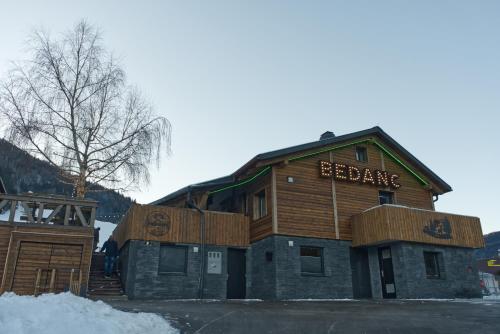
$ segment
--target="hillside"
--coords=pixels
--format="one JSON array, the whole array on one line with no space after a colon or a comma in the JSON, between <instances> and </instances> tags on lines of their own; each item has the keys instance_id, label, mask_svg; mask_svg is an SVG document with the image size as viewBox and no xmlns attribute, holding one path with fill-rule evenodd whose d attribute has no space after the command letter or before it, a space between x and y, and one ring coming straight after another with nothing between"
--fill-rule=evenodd
<instances>
[{"instance_id":1,"label":"hillside","mask_svg":"<svg viewBox=\"0 0 500 334\"><path fill-rule=\"evenodd\" d=\"M62 183L58 178L58 173L57 169L46 162L38 159L8 142L0 138L0 174L6 186L7 192L15 194L31 191L37 193L49 193L70 196L72 192L72 186ZM118 222L122 214L126 212L131 203L131 199L120 194L114 191L107 190L97 185L96 188L103 191L89 193L87 197L99 201L99 206L97 212L97 219L104 221Z\"/></svg>"},{"instance_id":2,"label":"hillside","mask_svg":"<svg viewBox=\"0 0 500 334\"><path fill-rule=\"evenodd\" d=\"M496 232L494 232L484 235L485 243L485 248L476 250L475 255L477 259L483 259L492 258L498 255L498 253L500 249L500 231Z\"/></svg>"}]
</instances>

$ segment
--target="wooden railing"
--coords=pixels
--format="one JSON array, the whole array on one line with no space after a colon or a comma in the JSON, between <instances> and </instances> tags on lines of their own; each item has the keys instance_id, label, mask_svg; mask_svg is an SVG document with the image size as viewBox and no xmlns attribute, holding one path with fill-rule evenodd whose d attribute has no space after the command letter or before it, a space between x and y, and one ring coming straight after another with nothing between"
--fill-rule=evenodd
<instances>
[{"instance_id":1,"label":"wooden railing","mask_svg":"<svg viewBox=\"0 0 500 334\"><path fill-rule=\"evenodd\" d=\"M49 292L47 293L62 292L60 291L56 291L56 279L57 269L36 268L36 274L34 290L34 295L37 296L42 293ZM69 279L68 290L72 293L76 295L80 295L82 279L82 271L78 269L71 269ZM42 279L42 277L46 277L47 279ZM47 280L48 278L48 287L47 284Z\"/></svg>"},{"instance_id":2,"label":"wooden railing","mask_svg":"<svg viewBox=\"0 0 500 334\"><path fill-rule=\"evenodd\" d=\"M479 218L400 206L390 205L381 205L373 208L352 217L353 246L361 246L372 245L395 241L404 241L463 247L478 248L484 247L484 241Z\"/></svg>"},{"instance_id":3,"label":"wooden railing","mask_svg":"<svg viewBox=\"0 0 500 334\"><path fill-rule=\"evenodd\" d=\"M72 225L90 227L94 226L97 202L92 200L80 200L64 197L28 194L22 195L14 195L0 194L0 212L5 211L9 211L9 214L7 222L12 223L22 221L30 223L65 225Z\"/></svg>"},{"instance_id":4,"label":"wooden railing","mask_svg":"<svg viewBox=\"0 0 500 334\"><path fill-rule=\"evenodd\" d=\"M114 231L113 234L120 247L128 240L137 240L182 243L200 243L200 232L201 214L194 209L160 206L133 204L130 208L126 215ZM241 214L209 211L204 211L205 239L205 244L219 245L240 246L245 247L249 245L249 218Z\"/></svg>"}]
</instances>

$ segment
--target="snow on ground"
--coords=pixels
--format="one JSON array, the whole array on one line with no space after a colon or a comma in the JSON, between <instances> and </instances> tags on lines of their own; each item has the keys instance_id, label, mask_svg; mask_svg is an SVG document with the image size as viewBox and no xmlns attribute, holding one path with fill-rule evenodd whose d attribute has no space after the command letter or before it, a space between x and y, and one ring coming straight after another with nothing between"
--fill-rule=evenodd
<instances>
[{"instance_id":1,"label":"snow on ground","mask_svg":"<svg viewBox=\"0 0 500 334\"><path fill-rule=\"evenodd\" d=\"M109 237L110 236L117 225L109 222L99 221L100 220L95 220L94 228L100 227L99 236L99 241L98 245L99 249L101 248L103 244Z\"/></svg>"},{"instance_id":2,"label":"snow on ground","mask_svg":"<svg viewBox=\"0 0 500 334\"><path fill-rule=\"evenodd\" d=\"M0 296L0 333L30 334L34 333L41 334L87 334L91 333L108 334L163 334L180 333L175 329L165 319L158 315L150 313L130 313L117 310L101 301L93 301L67 293L57 294L45 294L37 297L29 296L18 296L13 293L5 293Z\"/></svg>"}]
</instances>

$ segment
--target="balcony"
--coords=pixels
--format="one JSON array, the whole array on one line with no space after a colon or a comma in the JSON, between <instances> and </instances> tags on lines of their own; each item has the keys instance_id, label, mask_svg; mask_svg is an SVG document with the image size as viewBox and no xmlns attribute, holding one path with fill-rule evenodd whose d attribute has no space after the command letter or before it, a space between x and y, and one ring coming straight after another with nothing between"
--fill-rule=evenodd
<instances>
[{"instance_id":1,"label":"balcony","mask_svg":"<svg viewBox=\"0 0 500 334\"><path fill-rule=\"evenodd\" d=\"M125 216L115 229L113 234L120 248L129 240L136 240L199 244L201 239L200 233L202 223L204 227L204 240L206 244L242 247L249 247L249 217L241 214L210 211L203 211L203 216L197 211L193 209L150 205L143 205L133 204Z\"/></svg>"},{"instance_id":2,"label":"balcony","mask_svg":"<svg viewBox=\"0 0 500 334\"><path fill-rule=\"evenodd\" d=\"M31 194L16 195L0 194L0 222L15 223L24 223L50 225L94 227L94 223L97 206L97 202L92 200L82 200L60 196L50 195L39 195Z\"/></svg>"},{"instance_id":3,"label":"balcony","mask_svg":"<svg viewBox=\"0 0 500 334\"><path fill-rule=\"evenodd\" d=\"M484 241L479 218L420 209L393 205L380 205L372 208L352 217L353 246L367 246L396 241L403 241L474 248L484 248Z\"/></svg>"}]
</instances>

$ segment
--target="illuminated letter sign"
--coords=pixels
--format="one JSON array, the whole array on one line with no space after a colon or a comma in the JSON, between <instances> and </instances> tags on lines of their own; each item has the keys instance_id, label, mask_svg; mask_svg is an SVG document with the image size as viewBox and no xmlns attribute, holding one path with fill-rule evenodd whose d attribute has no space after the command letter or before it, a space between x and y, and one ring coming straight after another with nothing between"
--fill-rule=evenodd
<instances>
[{"instance_id":1,"label":"illuminated letter sign","mask_svg":"<svg viewBox=\"0 0 500 334\"><path fill-rule=\"evenodd\" d=\"M398 182L399 176L398 174L391 174L386 171L378 170L373 171L368 168L360 169L357 167L335 162L319 161L320 176L326 178L333 178L339 181L345 181L353 183L365 184L383 187L390 187L394 189L399 189L402 185Z\"/></svg>"}]
</instances>

